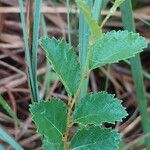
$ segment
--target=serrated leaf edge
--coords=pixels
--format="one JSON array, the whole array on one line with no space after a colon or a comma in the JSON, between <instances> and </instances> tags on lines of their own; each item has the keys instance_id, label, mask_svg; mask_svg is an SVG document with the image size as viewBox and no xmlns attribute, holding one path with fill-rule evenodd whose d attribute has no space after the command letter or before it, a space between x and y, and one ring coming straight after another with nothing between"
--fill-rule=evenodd
<instances>
[{"instance_id":1,"label":"serrated leaf edge","mask_svg":"<svg viewBox=\"0 0 150 150\"><path fill-rule=\"evenodd\" d=\"M142 50L148 46L143 46L143 47L136 52L131 54L130 55L130 56L124 58L116 61L107 62L109 61L102 63L97 62L99 61L94 61L91 57L90 61L94 62L91 64L96 63L94 66L93 64L91 68L90 66L90 70L94 69L95 67L99 65L99 67L100 67L107 64L118 63L120 61L128 59L136 56L136 54L139 54L137 53L144 51ZM110 34L114 33L118 33L131 34L140 38L140 40L145 40L146 43L144 44L147 45L148 43L148 41L143 37L139 35L141 34L138 33L130 32L126 30L121 31L123 30L117 30L119 31L112 30L112 31L104 33L102 37L101 35L100 39L101 38L102 40L103 36L106 36L108 37ZM107 56L107 60L109 57L113 57L111 56L115 54L114 53L108 57ZM116 54L119 52L115 53Z\"/></svg>"},{"instance_id":2,"label":"serrated leaf edge","mask_svg":"<svg viewBox=\"0 0 150 150\"><path fill-rule=\"evenodd\" d=\"M48 56L49 54L48 53L42 45L42 40L49 38L47 39L52 40L58 41L58 43L57 47L63 42L65 42L65 44L69 47L71 48L68 49L68 50L73 52L76 58L77 62L78 63L80 72L81 72L81 68L80 64L78 60L78 58L75 52L73 47L70 47L71 46L67 43L62 39L58 39L58 40L55 38L54 37L50 38L46 36L45 37L41 37L39 40L39 43L42 48L46 53L46 57L52 65L53 67L53 68L60 79L63 84L65 88L68 93L68 94L70 97L77 91L74 91L74 93L71 93L69 89L69 88L66 83L56 70L54 66L55 66L51 60L50 60Z\"/></svg>"},{"instance_id":3,"label":"serrated leaf edge","mask_svg":"<svg viewBox=\"0 0 150 150\"><path fill-rule=\"evenodd\" d=\"M53 98L51 99L48 101L42 101L31 104L28 106L30 107L29 110L31 112L32 116L33 117L31 117L36 126L36 130L37 128L36 132L40 134L42 136L43 136L48 140L49 137L48 136L43 134L43 133L40 132L40 128L34 120L35 119L33 119L35 115L34 116L31 110L32 108L38 106L39 104L44 102L45 103L51 102L54 101L60 102L58 101L62 102L64 108L65 106L67 111L67 107L65 103L60 99L56 98ZM61 132L56 129L60 134L62 137L63 135ZM60 145L60 143L53 143L56 144ZM50 123L52 124L51 121Z\"/></svg>"},{"instance_id":4,"label":"serrated leaf edge","mask_svg":"<svg viewBox=\"0 0 150 150\"><path fill-rule=\"evenodd\" d=\"M124 109L126 114L125 114L123 118L122 116L122 119L118 119L115 121L110 121L104 122L106 121L101 121L101 124L99 121L100 126L101 125L104 123L108 123L115 124L116 122L120 122L124 120L123 119L125 119L128 115L127 110L126 112L126 107L123 107L122 104L122 100L121 100L117 98L115 98L115 94L109 94L109 93L105 91L100 91L102 92L95 92L97 93L92 92L88 93L85 97L87 96L91 96L97 94L95 95L100 94L107 94L113 97L114 99L115 100L120 103L122 108ZM88 116L77 118L79 119L74 119L74 123L77 123L85 127L89 124L86 125L82 123L81 123L78 121L82 118L85 118L89 116L100 116L96 114L94 115L86 115ZM95 126L99 125L96 123L98 122L91 121L94 123L91 123ZM80 101L85 98L83 96L83 99L82 97ZM74 112L75 114L76 110L76 108Z\"/></svg>"},{"instance_id":5,"label":"serrated leaf edge","mask_svg":"<svg viewBox=\"0 0 150 150\"><path fill-rule=\"evenodd\" d=\"M109 130L111 133L116 132L119 138L118 138L118 142L120 139L121 141L121 134L116 130L111 129L113 128L104 128L97 126L94 127L98 127L103 130ZM93 127L88 127L90 128L86 127L81 129L79 127L79 129L74 135L71 140L72 142L72 140L78 133L79 132L84 129L84 130L88 130L87 131L91 129ZM77 148L70 149L73 150L78 150L79 147L75 147ZM119 148L119 145L118 147L119 141L118 144L115 144L116 148ZM114 141L117 141L117 139L114 137ZM93 143L89 144L87 145L93 145Z\"/></svg>"}]
</instances>

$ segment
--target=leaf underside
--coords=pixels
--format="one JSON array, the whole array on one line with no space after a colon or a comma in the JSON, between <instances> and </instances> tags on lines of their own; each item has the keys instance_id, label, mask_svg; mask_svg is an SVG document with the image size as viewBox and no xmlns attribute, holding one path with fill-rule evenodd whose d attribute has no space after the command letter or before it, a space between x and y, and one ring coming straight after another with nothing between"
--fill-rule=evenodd
<instances>
[{"instance_id":1,"label":"leaf underside","mask_svg":"<svg viewBox=\"0 0 150 150\"><path fill-rule=\"evenodd\" d=\"M124 60L132 57L136 54L142 51L143 48L146 48L148 43L144 37L139 36L139 34L131 32L125 31L110 31L112 32L108 32L96 40L93 46L91 59L90 60L90 68L91 70L107 64L115 63L121 60Z\"/></svg>"},{"instance_id":2,"label":"leaf underside","mask_svg":"<svg viewBox=\"0 0 150 150\"><path fill-rule=\"evenodd\" d=\"M53 145L53 147L58 147L63 148L63 143L62 139L63 135L64 134L66 129L67 113L67 108L64 102L58 99L57 99L54 98L49 101L42 101L31 105L30 110L32 114L33 121L34 121L37 127L38 132L43 136L44 136L44 140L45 138L48 144L49 141L49 145Z\"/></svg>"},{"instance_id":3,"label":"leaf underside","mask_svg":"<svg viewBox=\"0 0 150 150\"><path fill-rule=\"evenodd\" d=\"M76 133L71 141L71 150L114 150L118 149L117 145L119 144L120 140L120 135L117 131L110 129L103 129L99 127L95 126L97 127L91 127L87 129L85 128L80 130Z\"/></svg>"},{"instance_id":4,"label":"leaf underside","mask_svg":"<svg viewBox=\"0 0 150 150\"><path fill-rule=\"evenodd\" d=\"M101 124L105 122L111 123L115 123L115 121L122 121L122 118L125 118L127 115L127 113L124 107L121 105L121 101L116 98L114 98L114 95L109 94L106 92L99 92L97 93L89 94L80 100L78 102L75 108L74 115L73 113L74 118L74 122L84 125L91 124L97 125Z\"/></svg>"},{"instance_id":5,"label":"leaf underside","mask_svg":"<svg viewBox=\"0 0 150 150\"><path fill-rule=\"evenodd\" d=\"M80 66L78 61L77 56L73 48L72 48L63 40L57 40L54 38L53 38L44 37L40 39L40 43L41 47L45 50L47 58L51 63L54 69L60 78L65 87L67 91L70 96L74 95L78 87L80 81L81 75L81 71Z\"/></svg>"}]
</instances>

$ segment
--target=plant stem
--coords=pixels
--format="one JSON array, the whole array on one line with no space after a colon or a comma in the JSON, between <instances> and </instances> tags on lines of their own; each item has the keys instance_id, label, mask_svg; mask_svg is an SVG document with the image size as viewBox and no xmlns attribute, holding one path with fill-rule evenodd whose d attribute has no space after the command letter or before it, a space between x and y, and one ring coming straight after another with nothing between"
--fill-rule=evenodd
<instances>
[{"instance_id":1,"label":"plant stem","mask_svg":"<svg viewBox=\"0 0 150 150\"><path fill-rule=\"evenodd\" d=\"M92 38L90 38L90 34L89 30L88 25L86 22L82 13L80 13L79 28L79 37L80 49L79 54L81 66L82 70L83 70L81 80L76 92L73 98L70 98L68 106L69 106L68 110L67 119L67 127L66 132L64 138L64 150L68 150L68 145L67 143L69 134L69 130L72 125L72 111L75 104L78 99L78 98L80 94L80 98L81 98L86 95L87 91L88 84L89 72L90 74L89 67L89 60L91 56L93 43ZM102 8L102 0L96 0L95 3L93 11L93 15L94 19L98 21L99 17L99 14ZM89 0L89 5L92 6L91 1ZM95 6L98 5L98 7Z\"/></svg>"},{"instance_id":2,"label":"plant stem","mask_svg":"<svg viewBox=\"0 0 150 150\"><path fill-rule=\"evenodd\" d=\"M83 15L80 11L79 24L79 46L80 48L79 53L80 62L81 66L81 69L84 69L86 65L87 52L89 39L90 34L89 30L88 25L85 20ZM88 79L85 80L82 75L81 79L82 78L78 88L73 98L70 98L69 102L68 103L67 123L67 126L65 135L63 139L64 143L64 150L68 150L68 142L69 130L72 125L72 109L79 95L82 97L85 95L86 95L87 91L88 83ZM69 0L67 0L67 17L68 23L70 23L69 18L69 12L68 8L69 4ZM68 39L70 36L69 34L70 24L68 24ZM90 5L91 0L88 0L88 4ZM84 71L81 73L84 74ZM71 45L71 41L70 39L70 43Z\"/></svg>"},{"instance_id":3,"label":"plant stem","mask_svg":"<svg viewBox=\"0 0 150 150\"><path fill-rule=\"evenodd\" d=\"M68 147L67 141L68 143L69 130L72 125L72 111L75 104L78 99L79 95L80 95L81 89L85 80L86 80L89 75L90 71L88 70L89 66L89 58L90 60L92 49L93 43L90 39L88 51L86 59L86 61L85 65L84 70L81 77L80 83L77 89L76 93L75 93L73 98L70 98L68 105L69 109L68 107L67 120L67 127L66 132L64 138L64 150L68 150L67 146Z\"/></svg>"},{"instance_id":4,"label":"plant stem","mask_svg":"<svg viewBox=\"0 0 150 150\"><path fill-rule=\"evenodd\" d=\"M69 109L68 107L67 120L67 126L66 124L67 129L66 127L66 132L63 138L64 144L64 150L69 150L68 142L69 130L72 124L71 118L72 112L72 110L69 103L68 105ZM70 102L73 100L70 98L69 101Z\"/></svg>"},{"instance_id":5,"label":"plant stem","mask_svg":"<svg viewBox=\"0 0 150 150\"><path fill-rule=\"evenodd\" d=\"M105 24L109 18L113 15L118 7L119 7L123 0L115 0L115 1L108 14L105 18L101 24L100 28L102 29Z\"/></svg>"},{"instance_id":6,"label":"plant stem","mask_svg":"<svg viewBox=\"0 0 150 150\"><path fill-rule=\"evenodd\" d=\"M145 91L144 85L143 81L142 68L141 62L139 54L134 57L135 58L130 59L131 67L133 78L135 84L135 88L137 96L138 104L141 117L142 125L143 129L145 134L148 134L150 131L150 127L149 118L147 110L147 101ZM135 26L132 11L132 7L131 0L126 0L120 7L122 15L123 25L124 23L124 28L130 31L136 32L135 31ZM150 150L150 138L146 137L148 138L145 138L145 142L147 149L148 150Z\"/></svg>"},{"instance_id":7,"label":"plant stem","mask_svg":"<svg viewBox=\"0 0 150 150\"><path fill-rule=\"evenodd\" d=\"M70 98L68 105L67 121L67 127L66 132L64 138L64 150L69 150L67 148L68 146L67 141L68 143L69 130L72 125L72 111L73 107L75 104L80 94L81 90L82 87L85 80L86 79L84 78L89 76L89 73L87 71L86 67L85 67L83 75L82 75L80 83L76 92L73 98Z\"/></svg>"}]
</instances>

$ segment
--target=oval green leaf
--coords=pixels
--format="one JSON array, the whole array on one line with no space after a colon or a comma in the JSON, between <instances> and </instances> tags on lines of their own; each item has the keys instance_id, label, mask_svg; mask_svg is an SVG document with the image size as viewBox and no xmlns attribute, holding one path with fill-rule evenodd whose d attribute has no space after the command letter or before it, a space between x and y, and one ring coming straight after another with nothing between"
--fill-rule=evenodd
<instances>
[{"instance_id":1,"label":"oval green leaf","mask_svg":"<svg viewBox=\"0 0 150 150\"><path fill-rule=\"evenodd\" d=\"M146 48L148 43L145 38L136 33L125 31L112 31L105 34L96 40L93 46L91 59L89 60L90 62L90 68L91 70L107 64L115 63L121 60L124 60L132 57L143 50L143 48Z\"/></svg>"},{"instance_id":2,"label":"oval green leaf","mask_svg":"<svg viewBox=\"0 0 150 150\"><path fill-rule=\"evenodd\" d=\"M54 38L53 38L44 37L40 39L40 43L41 47L45 50L46 54L46 56L51 63L54 69L60 78L65 87L67 91L70 96L73 96L77 89L79 85L81 76L81 72L80 65L78 61L77 56L75 53L74 49L69 46L64 40L57 40Z\"/></svg>"},{"instance_id":3,"label":"oval green leaf","mask_svg":"<svg viewBox=\"0 0 150 150\"><path fill-rule=\"evenodd\" d=\"M62 101L54 98L49 101L42 101L31 105L30 110L32 114L33 121L34 121L37 127L38 132L52 145L60 148L60 150L63 148L63 134L64 134L66 130L67 114L67 108L66 104Z\"/></svg>"},{"instance_id":4,"label":"oval green leaf","mask_svg":"<svg viewBox=\"0 0 150 150\"><path fill-rule=\"evenodd\" d=\"M116 150L118 149L118 145L120 141L120 135L117 131L110 129L103 129L99 127L91 127L87 129L85 128L81 130L80 130L76 133L71 141L71 150Z\"/></svg>"},{"instance_id":5,"label":"oval green leaf","mask_svg":"<svg viewBox=\"0 0 150 150\"><path fill-rule=\"evenodd\" d=\"M79 101L76 106L75 109L73 116L74 116L74 122L84 125L91 124L97 125L101 124L105 122L110 123L115 123L115 121L122 121L122 118L125 118L127 115L127 113L124 107L121 105L121 101L116 98L114 98L114 95L109 94L106 92L99 92L97 93L89 94L80 100Z\"/></svg>"}]
</instances>

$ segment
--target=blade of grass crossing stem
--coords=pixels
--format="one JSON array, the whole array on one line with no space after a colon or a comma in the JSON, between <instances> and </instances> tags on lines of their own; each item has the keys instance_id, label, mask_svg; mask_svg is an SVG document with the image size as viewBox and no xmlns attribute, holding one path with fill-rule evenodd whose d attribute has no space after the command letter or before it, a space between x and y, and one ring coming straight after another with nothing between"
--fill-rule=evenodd
<instances>
[{"instance_id":1,"label":"blade of grass crossing stem","mask_svg":"<svg viewBox=\"0 0 150 150\"><path fill-rule=\"evenodd\" d=\"M92 15L94 19L98 22L100 18L101 12L103 5L103 0L95 0L95 2L93 8Z\"/></svg>"},{"instance_id":2,"label":"blade of grass crossing stem","mask_svg":"<svg viewBox=\"0 0 150 150\"><path fill-rule=\"evenodd\" d=\"M87 50L88 46L87 44L89 40L90 34L88 26L85 20L83 15L80 12L79 27L79 42L80 48L79 55L80 59L81 67L84 68L84 66L87 54ZM93 8L92 13L93 18L98 22L100 18L100 13L102 9L103 5L103 0L95 0L94 5L94 6L93 5L93 3L94 2L88 1L88 4L91 8L92 6L93 6ZM83 85L81 91L80 97L82 97L86 95L88 86L88 80L85 80Z\"/></svg>"},{"instance_id":3,"label":"blade of grass crossing stem","mask_svg":"<svg viewBox=\"0 0 150 150\"><path fill-rule=\"evenodd\" d=\"M89 40L90 34L89 27L82 13L80 11L79 22L79 58L81 66L82 71L85 65L87 55L87 51ZM85 80L82 86L80 94L80 97L84 97L86 95L88 86L88 80L89 79ZM90 8L91 6L92 8L93 2L93 0L87 0L87 2Z\"/></svg>"},{"instance_id":4,"label":"blade of grass crossing stem","mask_svg":"<svg viewBox=\"0 0 150 150\"><path fill-rule=\"evenodd\" d=\"M71 31L70 18L70 5L69 0L66 0L67 4L67 22L68 34L68 38L69 44L71 47Z\"/></svg>"},{"instance_id":5,"label":"blade of grass crossing stem","mask_svg":"<svg viewBox=\"0 0 150 150\"><path fill-rule=\"evenodd\" d=\"M103 1L105 0L95 0L94 7L93 6L93 11L92 15L95 20L97 20L97 22L101 21L101 12L103 8L105 8L108 2L108 0ZM109 79L107 75L106 80L105 87L105 91L107 91L108 87ZM108 67L108 73L110 69L110 68L109 64Z\"/></svg>"},{"instance_id":6,"label":"blade of grass crossing stem","mask_svg":"<svg viewBox=\"0 0 150 150\"><path fill-rule=\"evenodd\" d=\"M106 6L109 0L95 0L94 6L93 9L93 13L92 14L93 18L97 20L99 24L102 20L101 12L103 8L104 9Z\"/></svg>"},{"instance_id":7,"label":"blade of grass crossing stem","mask_svg":"<svg viewBox=\"0 0 150 150\"><path fill-rule=\"evenodd\" d=\"M42 0L34 0L34 17L33 28L33 32L32 47L32 65L33 75L34 85L36 94L36 98L38 102L39 100L38 86L37 79L37 59L38 43L39 30L40 22L40 18L41 10L40 12L41 8Z\"/></svg>"},{"instance_id":8,"label":"blade of grass crossing stem","mask_svg":"<svg viewBox=\"0 0 150 150\"><path fill-rule=\"evenodd\" d=\"M1 128L0 129L0 139L1 139L9 144L16 150L23 150L23 148L10 136Z\"/></svg>"},{"instance_id":9,"label":"blade of grass crossing stem","mask_svg":"<svg viewBox=\"0 0 150 150\"><path fill-rule=\"evenodd\" d=\"M45 80L46 86L45 93L45 97L49 96L48 95L50 81L50 77L51 73L50 68L51 70L50 65L48 60L46 57L46 73ZM48 36L46 25L45 19L43 13L41 16L41 21L43 34L44 36Z\"/></svg>"},{"instance_id":10,"label":"blade of grass crossing stem","mask_svg":"<svg viewBox=\"0 0 150 150\"><path fill-rule=\"evenodd\" d=\"M20 121L17 117L13 110L11 108L7 103L5 99L4 101L4 99L1 95L0 98L0 104L5 110L14 120L18 125L20 122Z\"/></svg>"},{"instance_id":11,"label":"blade of grass crossing stem","mask_svg":"<svg viewBox=\"0 0 150 150\"><path fill-rule=\"evenodd\" d=\"M23 37L25 45L25 54L27 66L27 70L28 76L27 74L28 80L28 81L30 88L32 96L33 101L36 97L35 94L36 92L35 91L33 77L31 62L30 50L29 47L28 38L25 19L23 0L19 0L19 6L20 12L21 22L23 30Z\"/></svg>"},{"instance_id":12,"label":"blade of grass crossing stem","mask_svg":"<svg viewBox=\"0 0 150 150\"><path fill-rule=\"evenodd\" d=\"M133 78L135 84L135 88L137 96L138 104L141 117L142 125L145 134L146 134L150 132L149 116L148 117L147 106L147 101L146 97L144 84L143 82L142 69L140 57L139 55L136 55L134 58L130 59L131 67ZM135 32L135 28L133 16L132 11L132 5L130 0L126 0L126 1L122 3L120 7L122 16L123 24L124 24L124 28L130 31L131 31ZM150 150L150 138L146 138L145 141L145 145L146 143L147 150Z\"/></svg>"}]
</instances>

